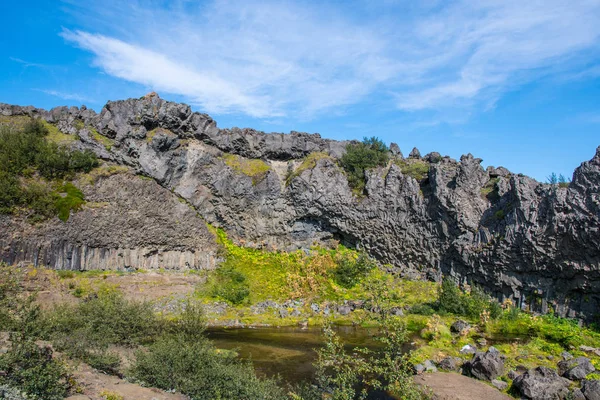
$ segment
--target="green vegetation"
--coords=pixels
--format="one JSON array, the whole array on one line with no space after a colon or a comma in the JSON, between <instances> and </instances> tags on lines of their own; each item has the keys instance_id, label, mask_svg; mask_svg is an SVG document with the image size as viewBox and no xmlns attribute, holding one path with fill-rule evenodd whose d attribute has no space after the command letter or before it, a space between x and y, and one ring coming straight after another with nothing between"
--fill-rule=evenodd
<instances>
[{"instance_id":1,"label":"green vegetation","mask_svg":"<svg viewBox=\"0 0 600 400\"><path fill-rule=\"evenodd\" d=\"M47 140L60 146L67 146L79 139L76 136L63 133L56 126L49 123L44 120L37 120L41 122L44 127L48 132L46 138Z\"/></svg>"},{"instance_id":2,"label":"green vegetation","mask_svg":"<svg viewBox=\"0 0 600 400\"><path fill-rule=\"evenodd\" d=\"M496 301L492 299L476 286L471 289L468 293L462 292L452 280L444 279L438 291L438 300L435 308L440 312L442 312L474 318L479 318L486 311L492 319L498 318L502 311L500 306Z\"/></svg>"},{"instance_id":3,"label":"green vegetation","mask_svg":"<svg viewBox=\"0 0 600 400\"><path fill-rule=\"evenodd\" d=\"M361 279L366 277L370 271L376 267L376 263L364 253L360 253L358 257L340 257L338 261L338 265L334 273L335 282L342 287L350 289L359 283Z\"/></svg>"},{"instance_id":4,"label":"green vegetation","mask_svg":"<svg viewBox=\"0 0 600 400\"><path fill-rule=\"evenodd\" d=\"M427 395L417 388L412 379L412 366L409 361L410 355L404 351L404 345L408 339L408 332L404 323L401 319L390 315L390 309L396 300L386 286L380 285L372 288L371 296L377 303L378 311L374 316L380 328L374 339L382 344L378 350L371 350L364 348L355 348L350 352L346 351L342 342L329 325L325 325L324 332L325 345L318 351L318 358L315 364L317 388L310 389L305 387L301 391L303 400L315 400L322 399L322 392L331 393L331 399L342 400L367 399L376 392L393 394L399 398L410 400L428 399Z\"/></svg>"},{"instance_id":5,"label":"green vegetation","mask_svg":"<svg viewBox=\"0 0 600 400\"><path fill-rule=\"evenodd\" d=\"M340 164L347 174L350 187L354 189L357 193L362 193L365 185L365 171L371 168L387 165L389 157L389 149L382 141L375 137L367 138L365 137L362 143L350 144L346 146L346 152L340 160Z\"/></svg>"},{"instance_id":6,"label":"green vegetation","mask_svg":"<svg viewBox=\"0 0 600 400\"><path fill-rule=\"evenodd\" d=\"M489 180L481 190L481 195L489 200L493 202L499 199L498 189L497 185L501 178L497 177Z\"/></svg>"},{"instance_id":7,"label":"green vegetation","mask_svg":"<svg viewBox=\"0 0 600 400\"><path fill-rule=\"evenodd\" d=\"M401 160L396 160L395 162L400 168L403 174L414 178L419 182L425 180L428 176L429 167L429 163L423 160L419 159L403 159Z\"/></svg>"},{"instance_id":8,"label":"green vegetation","mask_svg":"<svg viewBox=\"0 0 600 400\"><path fill-rule=\"evenodd\" d=\"M145 351L137 352L136 361L131 371L133 377L149 385L168 390L177 390L197 400L210 399L285 399L284 393L273 380L257 378L251 364L240 362L232 352L219 352L207 339L195 340L187 340L182 336L175 335L162 337L153 344Z\"/></svg>"},{"instance_id":9,"label":"green vegetation","mask_svg":"<svg viewBox=\"0 0 600 400\"><path fill-rule=\"evenodd\" d=\"M233 154L225 154L223 157L224 162L235 171L251 178L253 185L255 185L262 181L266 176L271 167L263 161L258 159L249 159Z\"/></svg>"},{"instance_id":10,"label":"green vegetation","mask_svg":"<svg viewBox=\"0 0 600 400\"><path fill-rule=\"evenodd\" d=\"M231 304L238 305L244 302L249 295L249 287L246 276L229 265L230 266L223 266L216 271L216 278L210 294L214 297L223 299Z\"/></svg>"},{"instance_id":11,"label":"green vegetation","mask_svg":"<svg viewBox=\"0 0 600 400\"><path fill-rule=\"evenodd\" d=\"M68 219L70 211L79 208L83 201L83 196L71 183L63 183L63 179L71 179L76 172L89 172L99 164L95 154L89 151L71 151L64 147L59 146L53 138L58 134L50 132L46 123L39 120L31 120L18 129L11 125L0 126L0 213L14 213L21 208L27 208L31 221L38 221L58 214L62 220Z\"/></svg>"},{"instance_id":12,"label":"green vegetation","mask_svg":"<svg viewBox=\"0 0 600 400\"><path fill-rule=\"evenodd\" d=\"M315 168L318 161L325 158L330 158L328 154L321 152L313 152L306 156L300 165L286 177L286 185L289 185L293 179L300 175L307 170L311 170Z\"/></svg>"},{"instance_id":13,"label":"green vegetation","mask_svg":"<svg viewBox=\"0 0 600 400\"><path fill-rule=\"evenodd\" d=\"M218 351L204 336L205 322L202 305L191 301L183 303L180 310L168 315L156 314L151 303L126 300L114 287L103 285L77 304L61 304L42 313L34 298L23 293L22 286L25 275L22 270L0 265L0 306L3 328L10 331L11 346L8 352L0 355L0 383L26 392L31 398L52 400L67 397L74 384L66 364L54 356L50 347L39 346L35 340L46 339L70 358L84 361L110 374L123 374L133 379L165 389L176 389L195 399L217 398L224 399L285 399L285 393L274 380L257 378L251 364L238 360L234 353ZM108 350L110 346L124 346L138 349L131 369L123 371L120 364L121 356ZM106 392L105 398L115 398L112 393ZM35 276L38 270L32 270L28 275Z\"/></svg>"},{"instance_id":14,"label":"green vegetation","mask_svg":"<svg viewBox=\"0 0 600 400\"><path fill-rule=\"evenodd\" d=\"M80 190L71 183L68 182L56 190L59 195L56 199L55 204L58 214L59 219L64 222L68 220L70 215L70 212L79 210L85 202L83 194Z\"/></svg>"},{"instance_id":15,"label":"green vegetation","mask_svg":"<svg viewBox=\"0 0 600 400\"><path fill-rule=\"evenodd\" d=\"M89 126L89 130L93 139L98 142L104 146L106 150L110 151L112 147L114 144L114 140L107 137L101 134L95 129Z\"/></svg>"},{"instance_id":16,"label":"green vegetation","mask_svg":"<svg viewBox=\"0 0 600 400\"><path fill-rule=\"evenodd\" d=\"M21 286L24 276L23 272L0 263L0 325L4 331L9 331L10 346L5 354L0 354L0 372L0 385L5 385L17 388L25 392L33 399L47 400L64 399L71 387L71 378L64 363L53 357L53 350L49 347L41 347L35 344L35 339L39 337L42 327L39 307L35 302L35 297L26 295Z\"/></svg>"},{"instance_id":17,"label":"green vegetation","mask_svg":"<svg viewBox=\"0 0 600 400\"><path fill-rule=\"evenodd\" d=\"M309 253L300 250L292 252L280 252L275 249L267 250L256 249L235 245L221 229L216 232L224 260L218 269L209 275L206 283L198 287L197 295L206 300L219 299L234 305L248 305L267 300L310 299L317 301L331 300L358 299L367 297L366 288L370 282L391 279L378 268L375 268L376 263L364 254L339 246L334 249L313 248ZM398 285L398 291L402 287L411 287L410 293L415 293L424 288L423 282L407 282ZM432 288L433 284L425 283L427 287ZM425 290L423 294L431 293L431 290Z\"/></svg>"}]
</instances>

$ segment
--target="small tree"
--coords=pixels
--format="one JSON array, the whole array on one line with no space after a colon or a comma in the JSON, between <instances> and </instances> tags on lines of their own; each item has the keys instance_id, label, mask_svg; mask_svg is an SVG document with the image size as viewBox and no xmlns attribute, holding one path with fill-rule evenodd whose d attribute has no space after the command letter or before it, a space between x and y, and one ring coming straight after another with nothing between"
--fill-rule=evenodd
<instances>
[{"instance_id":1,"label":"small tree","mask_svg":"<svg viewBox=\"0 0 600 400\"><path fill-rule=\"evenodd\" d=\"M341 166L347 173L349 185L357 191L362 192L365 185L365 170L387 164L389 156L389 149L382 141L375 137L367 138L365 137L362 143L352 144L347 145L346 152L342 157L340 161Z\"/></svg>"}]
</instances>

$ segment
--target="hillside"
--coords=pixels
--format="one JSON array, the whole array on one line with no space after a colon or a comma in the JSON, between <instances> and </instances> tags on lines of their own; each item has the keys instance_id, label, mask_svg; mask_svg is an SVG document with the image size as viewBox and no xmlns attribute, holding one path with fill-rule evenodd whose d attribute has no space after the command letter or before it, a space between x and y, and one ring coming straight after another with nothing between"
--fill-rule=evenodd
<instances>
[{"instance_id":1,"label":"hillside","mask_svg":"<svg viewBox=\"0 0 600 400\"><path fill-rule=\"evenodd\" d=\"M221 228L236 245L273 251L305 249L315 245L335 248L338 243L363 250L383 264L389 272L413 279L439 280L446 275L461 283L476 284L500 300L509 298L523 308L590 320L595 319L600 303L600 146L593 159L580 165L567 187L542 183L499 167L483 170L480 159L468 154L458 161L435 153L422 156L414 149L407 158L393 143L388 166L367 170L364 192L353 191L339 162L348 142L339 142L304 133L269 134L249 129L220 129L208 115L192 112L189 106L165 101L154 94L138 99L108 102L99 114L90 109L59 107L48 111L34 108L0 104L0 122L11 124L25 117L41 118L53 129L54 135L74 149L91 149L105 164L73 181L83 191L86 203L65 222L55 218L33 224L19 213L0 216L0 260L12 264L21 262L67 270L113 269L214 269L220 262L218 240L212 228Z\"/></svg>"}]
</instances>

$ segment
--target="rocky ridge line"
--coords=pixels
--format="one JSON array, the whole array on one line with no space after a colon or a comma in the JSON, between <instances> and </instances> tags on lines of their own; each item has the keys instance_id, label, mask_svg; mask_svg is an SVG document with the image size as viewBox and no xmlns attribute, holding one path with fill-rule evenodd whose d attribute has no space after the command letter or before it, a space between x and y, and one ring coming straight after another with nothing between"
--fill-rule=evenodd
<instances>
[{"instance_id":1,"label":"rocky ridge line","mask_svg":"<svg viewBox=\"0 0 600 400\"><path fill-rule=\"evenodd\" d=\"M349 187L344 173L336 163L348 142L339 142L304 133L269 134L249 129L219 129L209 115L192 112L189 106L166 101L154 94L142 98L110 102L98 114L84 107L59 107L48 111L27 107L0 105L0 116L29 115L43 118L63 131L80 139L74 146L93 149L101 158L130 167L138 173L152 178L161 186L188 201L207 222L224 228L237 242L254 247L290 249L337 241L364 249L382 262L390 264L389 271L416 278L439 279L442 274L454 277L459 282L480 285L499 299L510 298L521 306L544 312L552 307L558 315L593 319L600 304L600 146L593 158L576 169L571 184L565 188L541 183L520 174L513 174L503 168L481 168L481 160L468 154L458 161L432 153L422 157L415 148L406 160L397 145L390 146L395 159L386 167L368 171L364 196L356 196ZM429 170L423 179L415 179L404 166L411 163L421 163ZM250 159L260 160L266 172L256 176L242 167ZM303 161L313 153L323 154L311 164Z\"/></svg>"}]
</instances>

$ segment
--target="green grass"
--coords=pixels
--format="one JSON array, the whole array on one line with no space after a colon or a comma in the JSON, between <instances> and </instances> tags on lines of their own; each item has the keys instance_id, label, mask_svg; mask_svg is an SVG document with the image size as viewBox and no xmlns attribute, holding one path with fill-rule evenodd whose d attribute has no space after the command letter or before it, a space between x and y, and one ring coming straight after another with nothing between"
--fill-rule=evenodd
<instances>
[{"instance_id":1,"label":"green grass","mask_svg":"<svg viewBox=\"0 0 600 400\"><path fill-rule=\"evenodd\" d=\"M25 128L27 124L31 121L31 118L25 115L7 116L0 115L0 125L3 125L18 129L21 129Z\"/></svg>"},{"instance_id":2,"label":"green grass","mask_svg":"<svg viewBox=\"0 0 600 400\"><path fill-rule=\"evenodd\" d=\"M78 140L79 138L73 135L66 134L60 131L56 126L45 121L46 120L41 120L44 127L48 130L48 134L46 136L46 140L55 143L59 145L67 146L74 142Z\"/></svg>"},{"instance_id":3,"label":"green grass","mask_svg":"<svg viewBox=\"0 0 600 400\"><path fill-rule=\"evenodd\" d=\"M94 184L97 180L101 178L106 178L118 174L126 173L130 170L127 166L117 165L112 165L104 163L83 176L82 178L86 183L90 184Z\"/></svg>"},{"instance_id":4,"label":"green grass","mask_svg":"<svg viewBox=\"0 0 600 400\"><path fill-rule=\"evenodd\" d=\"M419 182L423 181L428 176L428 172L430 167L429 163L425 161L417 159L404 159L394 161L400 168L401 172L405 175L412 177Z\"/></svg>"},{"instance_id":5,"label":"green grass","mask_svg":"<svg viewBox=\"0 0 600 400\"><path fill-rule=\"evenodd\" d=\"M111 139L99 133L95 128L89 127L89 130L93 139L98 142L104 146L106 150L110 151L112 147L114 144L114 140Z\"/></svg>"},{"instance_id":6,"label":"green grass","mask_svg":"<svg viewBox=\"0 0 600 400\"><path fill-rule=\"evenodd\" d=\"M397 279L377 268L371 269L350 288L343 287L336 282L336 271L343 262L360 259L360 253L342 246L333 249L313 248L307 255L304 251L284 252L274 250L270 251L248 248L234 244L222 230L214 230L225 259L219 268L230 272L234 271L244 277L231 282L232 289L243 280L244 286L248 288L248 295L244 302L240 302L240 308L266 300L282 301L299 298L317 302L368 299L373 285L379 284L387 288L400 305L410 305L428 302L437 292L437 284L423 281L409 281ZM214 301L217 297L213 289L225 283L216 271L208 275L208 283L198 286L197 295L208 301Z\"/></svg>"},{"instance_id":7,"label":"green grass","mask_svg":"<svg viewBox=\"0 0 600 400\"><path fill-rule=\"evenodd\" d=\"M267 173L270 169L269 165L263 161L258 159L247 159L237 155L231 154L224 154L222 158L227 165L235 171L251 178L254 186L265 178Z\"/></svg>"},{"instance_id":8,"label":"green grass","mask_svg":"<svg viewBox=\"0 0 600 400\"><path fill-rule=\"evenodd\" d=\"M314 152L306 156L300 165L292 172L289 175L286 179L286 185L289 185L296 177L300 175L307 170L311 170L315 168L318 161L325 158L332 158L328 154L321 152Z\"/></svg>"},{"instance_id":9,"label":"green grass","mask_svg":"<svg viewBox=\"0 0 600 400\"><path fill-rule=\"evenodd\" d=\"M79 210L85 202L83 193L75 186L71 183L65 183L63 186L57 189L58 196L55 202L56 209L58 210L58 216L61 221L65 222L69 219L71 212Z\"/></svg>"},{"instance_id":10,"label":"green grass","mask_svg":"<svg viewBox=\"0 0 600 400\"><path fill-rule=\"evenodd\" d=\"M482 197L486 198L491 201L494 201L498 199L498 192L497 183L501 180L499 179L501 178L497 177L489 180L481 190L480 192L481 192Z\"/></svg>"}]
</instances>

